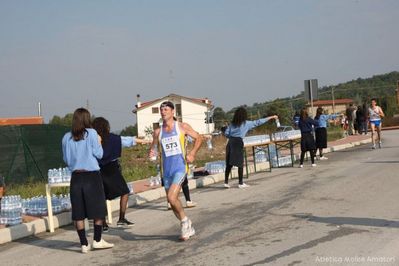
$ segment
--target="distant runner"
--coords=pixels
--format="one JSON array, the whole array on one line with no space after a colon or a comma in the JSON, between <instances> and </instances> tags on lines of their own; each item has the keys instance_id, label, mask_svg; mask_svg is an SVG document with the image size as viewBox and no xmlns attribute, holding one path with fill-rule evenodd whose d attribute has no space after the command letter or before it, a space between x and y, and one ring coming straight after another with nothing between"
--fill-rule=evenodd
<instances>
[{"instance_id":1,"label":"distant runner","mask_svg":"<svg viewBox=\"0 0 399 266\"><path fill-rule=\"evenodd\" d=\"M375 136L375 129L377 132L377 136L379 148L381 148L382 143L381 140L381 133L382 123L381 119L385 116L381 107L376 105L376 100L374 97L371 101L371 106L369 109L369 118L371 129L372 149L375 149L376 147L375 139L374 134Z\"/></svg>"}]
</instances>

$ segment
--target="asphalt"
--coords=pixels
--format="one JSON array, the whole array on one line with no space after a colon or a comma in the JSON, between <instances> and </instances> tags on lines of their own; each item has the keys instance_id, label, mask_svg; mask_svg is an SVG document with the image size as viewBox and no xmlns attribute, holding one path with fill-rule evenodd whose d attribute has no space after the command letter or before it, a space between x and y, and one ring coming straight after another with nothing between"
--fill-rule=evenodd
<instances>
[{"instance_id":1,"label":"asphalt","mask_svg":"<svg viewBox=\"0 0 399 266\"><path fill-rule=\"evenodd\" d=\"M29 221L19 225L6 228L0 229L0 244L2 244L20 239L26 237L39 234L44 232L49 231L49 222L48 217L39 218L37 217L26 217L25 215L24 219ZM160 198L165 197L165 193L162 187L158 186L149 186L148 180L135 181L133 186L134 188L135 194L130 196L128 203L129 207L138 206L142 204L156 200ZM346 149L354 146L370 142L370 137L363 135L354 135L352 136L348 136L337 141L329 142L329 147L325 149L325 153ZM189 184L190 190L210 185L224 180L223 173L199 178L195 180L190 180ZM68 225L72 223L70 214L66 212L54 216L55 229ZM111 202L112 209L117 217L119 208L119 200L117 199ZM268 168L268 163L264 163L260 164L257 164L257 171ZM249 160L249 173L255 173L250 157ZM297 154L297 159L299 156L299 146L295 146L294 152ZM236 171L233 171L233 177L237 176Z\"/></svg>"}]
</instances>

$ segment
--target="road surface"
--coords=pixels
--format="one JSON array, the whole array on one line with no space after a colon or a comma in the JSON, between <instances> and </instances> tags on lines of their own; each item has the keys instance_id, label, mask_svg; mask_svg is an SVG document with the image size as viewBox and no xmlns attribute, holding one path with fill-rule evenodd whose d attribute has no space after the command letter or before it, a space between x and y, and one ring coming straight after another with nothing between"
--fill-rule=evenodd
<instances>
[{"instance_id":1,"label":"road surface","mask_svg":"<svg viewBox=\"0 0 399 266\"><path fill-rule=\"evenodd\" d=\"M192 198L199 203L198 207L186 210L197 232L195 237L186 242L178 242L179 224L171 211L166 211L165 202L161 200L130 209L127 217L137 223L133 228L125 229L111 228L110 232L103 235L106 240L115 244L115 248L81 254L77 235L71 226L57 230L55 234L46 233L0 246L0 265L265 265L399 265L399 131L384 131L383 149L371 150L370 144L328 154L329 161L317 161L317 167L311 167L308 161L303 168L283 168L250 176L247 182L252 187L245 189L237 189L237 180L231 180L232 188L224 189L221 183L192 191ZM93 234L91 230L89 236L90 242Z\"/></svg>"}]
</instances>

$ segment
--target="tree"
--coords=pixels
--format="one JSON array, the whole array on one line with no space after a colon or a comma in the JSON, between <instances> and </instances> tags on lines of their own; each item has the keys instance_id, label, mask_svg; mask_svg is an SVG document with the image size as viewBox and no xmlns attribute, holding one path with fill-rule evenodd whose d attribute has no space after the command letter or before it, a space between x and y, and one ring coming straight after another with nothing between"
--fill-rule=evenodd
<instances>
[{"instance_id":1,"label":"tree","mask_svg":"<svg viewBox=\"0 0 399 266\"><path fill-rule=\"evenodd\" d=\"M120 134L122 136L137 136L137 124L133 125L135 126L128 126L123 129Z\"/></svg>"},{"instance_id":2,"label":"tree","mask_svg":"<svg viewBox=\"0 0 399 266\"><path fill-rule=\"evenodd\" d=\"M224 126L225 122L227 121L227 117L225 111L220 107L216 107L213 111L213 120L215 124L215 128L218 129L219 129Z\"/></svg>"},{"instance_id":3,"label":"tree","mask_svg":"<svg viewBox=\"0 0 399 266\"><path fill-rule=\"evenodd\" d=\"M68 113L62 118L56 115L55 114L51 120L50 118L49 124L58 125L60 125L70 127L72 126L72 123L73 113Z\"/></svg>"}]
</instances>

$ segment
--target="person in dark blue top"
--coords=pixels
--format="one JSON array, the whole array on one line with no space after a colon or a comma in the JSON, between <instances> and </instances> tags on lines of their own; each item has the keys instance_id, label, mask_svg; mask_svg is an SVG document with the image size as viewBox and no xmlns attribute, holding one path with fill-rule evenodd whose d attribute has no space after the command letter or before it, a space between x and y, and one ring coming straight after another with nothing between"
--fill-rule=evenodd
<instances>
[{"instance_id":1,"label":"person in dark blue top","mask_svg":"<svg viewBox=\"0 0 399 266\"><path fill-rule=\"evenodd\" d=\"M293 123L294 129L298 129L299 122L300 118L300 115L298 111L296 111L294 116L293 117Z\"/></svg>"},{"instance_id":2,"label":"person in dark blue top","mask_svg":"<svg viewBox=\"0 0 399 266\"><path fill-rule=\"evenodd\" d=\"M235 111L233 119L231 123L224 132L225 136L229 139L228 143L226 147L226 159L225 182L224 187L229 189L228 178L230 173L233 166L237 166L238 168L239 182L238 187L243 189L250 186L244 183L243 182L243 139L246 135L248 131L252 129L265 123L271 119L278 119L278 115L271 116L264 118L258 120L252 121L247 120L247 112L244 107L240 107Z\"/></svg>"},{"instance_id":3,"label":"person in dark blue top","mask_svg":"<svg viewBox=\"0 0 399 266\"><path fill-rule=\"evenodd\" d=\"M141 140L134 137L125 137L110 133L110 124L104 117L98 117L93 120L93 128L95 129L102 139L103 157L98 160L104 187L105 199L110 200L120 197L120 206L119 219L117 222L117 227L128 226L132 226L135 224L129 221L125 218L125 214L127 206L129 192L130 192L126 182L122 174L120 165L118 159L121 157L122 147L130 147L136 145L136 143L149 144L149 141ZM108 226L104 218L103 225L103 230L108 231Z\"/></svg>"},{"instance_id":4,"label":"person in dark blue top","mask_svg":"<svg viewBox=\"0 0 399 266\"><path fill-rule=\"evenodd\" d=\"M306 108L302 108L300 115L300 118L298 126L301 132L301 149L300 164L300 168L303 168L303 165L304 157L307 151L311 152L310 153L312 165L313 167L316 166L315 161L314 163L315 153L316 149L315 142L312 132L313 132L313 127L314 127L318 126L318 122L314 120L309 117Z\"/></svg>"}]
</instances>

